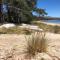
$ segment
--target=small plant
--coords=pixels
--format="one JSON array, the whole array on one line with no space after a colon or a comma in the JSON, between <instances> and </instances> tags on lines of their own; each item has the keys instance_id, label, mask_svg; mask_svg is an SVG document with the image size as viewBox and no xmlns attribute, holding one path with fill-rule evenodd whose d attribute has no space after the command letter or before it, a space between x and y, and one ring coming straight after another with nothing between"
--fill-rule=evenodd
<instances>
[{"instance_id":1,"label":"small plant","mask_svg":"<svg viewBox=\"0 0 60 60\"><path fill-rule=\"evenodd\" d=\"M24 32L23 33L27 35L30 35L32 32L28 29L23 29Z\"/></svg>"},{"instance_id":2,"label":"small plant","mask_svg":"<svg viewBox=\"0 0 60 60\"><path fill-rule=\"evenodd\" d=\"M41 58L41 60L46 60L43 58Z\"/></svg>"},{"instance_id":3,"label":"small plant","mask_svg":"<svg viewBox=\"0 0 60 60\"><path fill-rule=\"evenodd\" d=\"M59 26L54 26L54 33L58 33L60 31L59 27L60 28Z\"/></svg>"},{"instance_id":4,"label":"small plant","mask_svg":"<svg viewBox=\"0 0 60 60\"><path fill-rule=\"evenodd\" d=\"M27 48L26 54L27 52L28 56L35 56L35 54L39 52L40 53L48 51L47 50L47 43L45 38L45 34L44 36L40 34L37 34L33 35L28 38L28 40L27 45L28 43Z\"/></svg>"}]
</instances>

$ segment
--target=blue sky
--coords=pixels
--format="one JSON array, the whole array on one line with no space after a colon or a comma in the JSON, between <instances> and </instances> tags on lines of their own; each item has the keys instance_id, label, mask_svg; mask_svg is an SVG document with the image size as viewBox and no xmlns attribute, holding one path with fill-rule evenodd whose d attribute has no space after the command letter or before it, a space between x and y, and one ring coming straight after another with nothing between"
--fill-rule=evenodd
<instances>
[{"instance_id":1,"label":"blue sky","mask_svg":"<svg viewBox=\"0 0 60 60\"><path fill-rule=\"evenodd\" d=\"M56 17L60 17L60 0L38 0L37 5L38 8L44 8L48 14L48 16Z\"/></svg>"}]
</instances>

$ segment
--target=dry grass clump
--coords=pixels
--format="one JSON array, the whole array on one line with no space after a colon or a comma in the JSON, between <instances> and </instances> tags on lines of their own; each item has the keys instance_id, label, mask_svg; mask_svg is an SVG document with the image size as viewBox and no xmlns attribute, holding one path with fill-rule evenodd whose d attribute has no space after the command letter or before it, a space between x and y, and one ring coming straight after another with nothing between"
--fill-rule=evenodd
<instances>
[{"instance_id":1,"label":"dry grass clump","mask_svg":"<svg viewBox=\"0 0 60 60\"><path fill-rule=\"evenodd\" d=\"M16 27L6 28L4 28L6 27L0 28L0 34L30 34L32 33L28 30L21 28L17 26Z\"/></svg>"},{"instance_id":2,"label":"dry grass clump","mask_svg":"<svg viewBox=\"0 0 60 60\"><path fill-rule=\"evenodd\" d=\"M60 27L56 25L56 26L53 27L54 31L54 33L60 33Z\"/></svg>"},{"instance_id":3,"label":"dry grass clump","mask_svg":"<svg viewBox=\"0 0 60 60\"><path fill-rule=\"evenodd\" d=\"M45 31L56 33L59 33L60 35L60 26L56 26L58 25L54 26L45 24L44 23L35 21L35 22L32 23L38 26L44 30Z\"/></svg>"},{"instance_id":4,"label":"dry grass clump","mask_svg":"<svg viewBox=\"0 0 60 60\"><path fill-rule=\"evenodd\" d=\"M41 58L41 60L46 60L43 58Z\"/></svg>"},{"instance_id":5,"label":"dry grass clump","mask_svg":"<svg viewBox=\"0 0 60 60\"><path fill-rule=\"evenodd\" d=\"M45 24L44 23L35 21L35 22L32 23L38 26L44 30L44 31L48 31L52 32L53 26Z\"/></svg>"},{"instance_id":6,"label":"dry grass clump","mask_svg":"<svg viewBox=\"0 0 60 60\"><path fill-rule=\"evenodd\" d=\"M45 38L45 35L43 34L44 35L40 34L34 34L28 38L27 47L27 51L26 52L28 56L35 56L36 52L37 53L47 52L47 42Z\"/></svg>"}]
</instances>

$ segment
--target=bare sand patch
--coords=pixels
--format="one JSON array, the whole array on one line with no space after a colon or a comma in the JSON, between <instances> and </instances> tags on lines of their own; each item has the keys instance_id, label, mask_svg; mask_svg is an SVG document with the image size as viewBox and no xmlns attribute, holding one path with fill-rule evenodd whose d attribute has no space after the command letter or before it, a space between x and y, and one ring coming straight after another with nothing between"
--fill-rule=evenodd
<instances>
[{"instance_id":1,"label":"bare sand patch","mask_svg":"<svg viewBox=\"0 0 60 60\"><path fill-rule=\"evenodd\" d=\"M15 52L14 52L15 55L14 55L14 60L18 60L19 59L20 60L21 57L23 60L25 59L23 59L24 54L22 53L26 49L26 46L27 46L27 42L25 38L26 35L18 35L18 34L2 34L0 35L0 60L2 60L2 58L5 58L7 53L11 51L11 49L15 50ZM60 34L46 33L46 37L48 40L47 41L48 42L48 52L47 52L48 55L52 58L52 57L55 57L57 60L60 59ZM41 55L38 54L38 55L40 57L42 54L45 54L45 53L42 53ZM36 56L36 60L38 60ZM48 60L48 57L46 57L47 59ZM27 35L27 38L29 35ZM9 53L8 56L9 56ZM36 55L37 56L37 55ZM44 55L45 56L45 55ZM47 55L46 56L47 56ZM2 57L1 56L2 56ZM51 57L52 56L52 57ZM8 59L9 60L9 59ZM11 59L12 60L12 59ZM27 60L27 59L26 60ZM51 60L51 59L50 59ZM53 59L52 60L53 60Z\"/></svg>"}]
</instances>

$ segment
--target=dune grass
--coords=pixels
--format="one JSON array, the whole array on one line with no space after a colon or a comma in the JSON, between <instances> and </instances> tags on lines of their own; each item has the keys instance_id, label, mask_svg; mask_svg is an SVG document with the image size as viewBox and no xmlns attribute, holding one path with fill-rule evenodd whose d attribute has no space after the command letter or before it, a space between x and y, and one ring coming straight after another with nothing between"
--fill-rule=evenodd
<instances>
[{"instance_id":1,"label":"dune grass","mask_svg":"<svg viewBox=\"0 0 60 60\"><path fill-rule=\"evenodd\" d=\"M45 35L44 34L40 35L42 34L34 34L28 38L27 47L27 52L26 50L27 56L34 57L36 53L48 52L47 51L47 40L45 39Z\"/></svg>"},{"instance_id":2,"label":"dune grass","mask_svg":"<svg viewBox=\"0 0 60 60\"><path fill-rule=\"evenodd\" d=\"M38 26L43 29L43 30L48 32L59 33L60 35L60 26L54 25L56 26L50 25L48 25L41 22L33 21L32 23Z\"/></svg>"},{"instance_id":3,"label":"dune grass","mask_svg":"<svg viewBox=\"0 0 60 60\"><path fill-rule=\"evenodd\" d=\"M56 26L53 27L54 31L54 33L60 33L60 27L56 25Z\"/></svg>"},{"instance_id":4,"label":"dune grass","mask_svg":"<svg viewBox=\"0 0 60 60\"><path fill-rule=\"evenodd\" d=\"M0 28L0 34L31 34L31 31L30 31L26 29L21 28L17 26L16 27L6 28L4 28L6 27Z\"/></svg>"}]
</instances>

